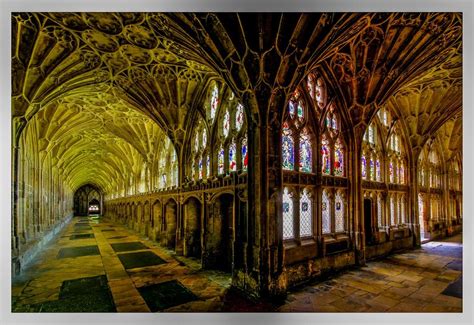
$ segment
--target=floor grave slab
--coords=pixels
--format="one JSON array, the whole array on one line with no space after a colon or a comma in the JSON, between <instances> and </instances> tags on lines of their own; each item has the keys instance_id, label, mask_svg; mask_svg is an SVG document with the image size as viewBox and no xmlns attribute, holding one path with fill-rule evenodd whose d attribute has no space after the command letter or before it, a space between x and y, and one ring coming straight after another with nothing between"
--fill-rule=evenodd
<instances>
[{"instance_id":1,"label":"floor grave slab","mask_svg":"<svg viewBox=\"0 0 474 325\"><path fill-rule=\"evenodd\" d=\"M199 298L177 280L173 280L139 288L138 289L151 311L155 312L193 301Z\"/></svg>"},{"instance_id":2,"label":"floor grave slab","mask_svg":"<svg viewBox=\"0 0 474 325\"><path fill-rule=\"evenodd\" d=\"M115 252L120 252L138 250L147 249L149 248L142 243L140 242L125 242L123 243L117 243L111 244L111 245Z\"/></svg>"},{"instance_id":3,"label":"floor grave slab","mask_svg":"<svg viewBox=\"0 0 474 325\"><path fill-rule=\"evenodd\" d=\"M130 269L142 267L158 265L166 263L164 260L154 253L150 251L146 251L144 252L140 252L128 253L118 254L118 256L125 269Z\"/></svg>"},{"instance_id":4,"label":"floor grave slab","mask_svg":"<svg viewBox=\"0 0 474 325\"><path fill-rule=\"evenodd\" d=\"M458 298L461 298L462 300L462 276L455 281L449 284L443 292L441 292L441 294Z\"/></svg>"},{"instance_id":5,"label":"floor grave slab","mask_svg":"<svg viewBox=\"0 0 474 325\"><path fill-rule=\"evenodd\" d=\"M105 275L64 281L61 287L58 300L45 302L39 305L39 312L115 312L116 310L112 295Z\"/></svg>"},{"instance_id":6,"label":"floor grave slab","mask_svg":"<svg viewBox=\"0 0 474 325\"><path fill-rule=\"evenodd\" d=\"M61 248L57 256L58 259L66 258L70 258L86 256L100 255L99 251L98 246L94 245L90 246L74 247L65 248Z\"/></svg>"},{"instance_id":7,"label":"floor grave slab","mask_svg":"<svg viewBox=\"0 0 474 325\"><path fill-rule=\"evenodd\" d=\"M70 236L70 240L85 239L92 238L96 238L93 236L95 235L91 233L88 233L84 234L74 234Z\"/></svg>"}]
</instances>

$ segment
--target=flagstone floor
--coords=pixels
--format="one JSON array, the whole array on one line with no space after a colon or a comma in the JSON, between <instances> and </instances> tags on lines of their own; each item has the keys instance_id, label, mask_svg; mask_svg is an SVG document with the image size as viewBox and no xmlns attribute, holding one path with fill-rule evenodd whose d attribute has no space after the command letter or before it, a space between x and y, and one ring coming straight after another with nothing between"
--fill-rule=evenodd
<instances>
[{"instance_id":1,"label":"flagstone floor","mask_svg":"<svg viewBox=\"0 0 474 325\"><path fill-rule=\"evenodd\" d=\"M230 289L230 274L218 271L202 270L197 260L177 256L172 252L122 226L87 217L76 217L21 276L12 282L12 312L203 312L226 311L335 312L462 312L462 235L442 241L427 243L419 249L393 255L384 259L370 262L364 267L343 272L330 279L292 290L284 303L251 302Z\"/></svg>"}]
</instances>

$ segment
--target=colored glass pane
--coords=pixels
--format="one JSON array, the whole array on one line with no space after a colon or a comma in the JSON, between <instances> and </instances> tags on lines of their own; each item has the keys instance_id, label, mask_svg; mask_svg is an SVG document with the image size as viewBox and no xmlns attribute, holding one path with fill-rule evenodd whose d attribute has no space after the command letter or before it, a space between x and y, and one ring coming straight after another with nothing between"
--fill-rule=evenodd
<instances>
[{"instance_id":1,"label":"colored glass pane","mask_svg":"<svg viewBox=\"0 0 474 325\"><path fill-rule=\"evenodd\" d=\"M217 110L219 98L219 94L217 86L215 84L212 90L210 104L211 111L210 112L211 120L214 120Z\"/></svg>"},{"instance_id":2,"label":"colored glass pane","mask_svg":"<svg viewBox=\"0 0 474 325\"><path fill-rule=\"evenodd\" d=\"M395 182L394 181L394 169L393 164L391 161L389 164L389 178L391 183Z\"/></svg>"},{"instance_id":3,"label":"colored glass pane","mask_svg":"<svg viewBox=\"0 0 474 325\"><path fill-rule=\"evenodd\" d=\"M366 179L367 175L366 170L366 159L364 155L361 158L361 168L362 178L365 179Z\"/></svg>"},{"instance_id":4,"label":"colored glass pane","mask_svg":"<svg viewBox=\"0 0 474 325\"><path fill-rule=\"evenodd\" d=\"M337 176L344 176L344 155L342 145L339 139L338 139L335 144L334 149L334 175Z\"/></svg>"},{"instance_id":5,"label":"colored glass pane","mask_svg":"<svg viewBox=\"0 0 474 325\"><path fill-rule=\"evenodd\" d=\"M242 104L238 104L237 106L236 113L236 122L235 120L236 127L237 132L238 130L239 132L242 127L244 122L244 112Z\"/></svg>"},{"instance_id":6,"label":"colored glass pane","mask_svg":"<svg viewBox=\"0 0 474 325\"><path fill-rule=\"evenodd\" d=\"M207 155L206 160L206 176L209 177L210 177L211 166L210 165L210 157L211 156Z\"/></svg>"},{"instance_id":7,"label":"colored glass pane","mask_svg":"<svg viewBox=\"0 0 474 325\"><path fill-rule=\"evenodd\" d=\"M236 146L235 142L232 142L229 148L229 171L235 171L237 170L236 157Z\"/></svg>"},{"instance_id":8,"label":"colored glass pane","mask_svg":"<svg viewBox=\"0 0 474 325\"><path fill-rule=\"evenodd\" d=\"M227 137L229 133L230 127L230 115L228 111L226 110L223 121L223 133L224 137Z\"/></svg>"},{"instance_id":9,"label":"colored glass pane","mask_svg":"<svg viewBox=\"0 0 474 325\"><path fill-rule=\"evenodd\" d=\"M203 129L202 140L202 148L205 148L207 144L207 133L206 129Z\"/></svg>"},{"instance_id":10,"label":"colored glass pane","mask_svg":"<svg viewBox=\"0 0 474 325\"><path fill-rule=\"evenodd\" d=\"M380 162L377 158L376 163L376 179L377 181L381 181L381 173Z\"/></svg>"},{"instance_id":11,"label":"colored glass pane","mask_svg":"<svg viewBox=\"0 0 474 325\"><path fill-rule=\"evenodd\" d=\"M288 190L287 188L284 189L283 198L283 239L290 239L294 237L293 216L293 203L291 195Z\"/></svg>"},{"instance_id":12,"label":"colored glass pane","mask_svg":"<svg viewBox=\"0 0 474 325\"><path fill-rule=\"evenodd\" d=\"M241 148L242 158L242 168L245 172L247 170L248 166L248 154L247 141L247 137L244 137L242 140Z\"/></svg>"},{"instance_id":13,"label":"colored glass pane","mask_svg":"<svg viewBox=\"0 0 474 325\"><path fill-rule=\"evenodd\" d=\"M294 170L294 142L291 133L292 132L288 129L283 129L282 140L282 147L283 169L288 170Z\"/></svg>"},{"instance_id":14,"label":"colored glass pane","mask_svg":"<svg viewBox=\"0 0 474 325\"><path fill-rule=\"evenodd\" d=\"M290 100L288 104L288 108L290 116L291 117L293 118L295 114L295 104L294 102Z\"/></svg>"},{"instance_id":15,"label":"colored glass pane","mask_svg":"<svg viewBox=\"0 0 474 325\"><path fill-rule=\"evenodd\" d=\"M370 159L370 164L369 162L370 168L370 180L375 180L375 168L373 159Z\"/></svg>"},{"instance_id":16,"label":"colored glass pane","mask_svg":"<svg viewBox=\"0 0 474 325\"><path fill-rule=\"evenodd\" d=\"M378 226L379 228L382 227L382 199L380 195L377 198L377 214Z\"/></svg>"},{"instance_id":17,"label":"colored glass pane","mask_svg":"<svg viewBox=\"0 0 474 325\"><path fill-rule=\"evenodd\" d=\"M312 203L308 194L307 190L305 189L302 193L300 199L300 237L304 237L311 236L312 234Z\"/></svg>"},{"instance_id":18,"label":"colored glass pane","mask_svg":"<svg viewBox=\"0 0 474 325\"><path fill-rule=\"evenodd\" d=\"M321 149L322 165L322 173L328 175L330 174L330 163L331 165L330 152L329 144L327 140L328 139L323 138L322 141Z\"/></svg>"},{"instance_id":19,"label":"colored glass pane","mask_svg":"<svg viewBox=\"0 0 474 325\"><path fill-rule=\"evenodd\" d=\"M300 137L300 159L299 163L300 171L305 172L311 172L312 170L312 162L311 143L309 138L307 134L302 134Z\"/></svg>"},{"instance_id":20,"label":"colored glass pane","mask_svg":"<svg viewBox=\"0 0 474 325\"><path fill-rule=\"evenodd\" d=\"M202 158L200 158L198 164L198 171L199 179L202 179L203 177L203 163Z\"/></svg>"},{"instance_id":21,"label":"colored glass pane","mask_svg":"<svg viewBox=\"0 0 474 325\"><path fill-rule=\"evenodd\" d=\"M219 151L218 158L218 174L223 174L225 173L224 168L224 155L225 157L224 151L224 147L223 149L222 145Z\"/></svg>"},{"instance_id":22,"label":"colored glass pane","mask_svg":"<svg viewBox=\"0 0 474 325\"><path fill-rule=\"evenodd\" d=\"M302 101L299 101L298 103L297 110L297 114L299 118L303 118L304 116L304 110Z\"/></svg>"}]
</instances>

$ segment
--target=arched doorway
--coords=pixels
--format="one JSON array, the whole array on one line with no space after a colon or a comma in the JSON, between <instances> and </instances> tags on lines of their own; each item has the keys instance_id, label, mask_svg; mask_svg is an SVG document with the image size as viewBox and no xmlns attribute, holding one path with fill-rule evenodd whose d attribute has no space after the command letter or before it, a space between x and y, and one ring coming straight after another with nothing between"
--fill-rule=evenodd
<instances>
[{"instance_id":1,"label":"arched doorway","mask_svg":"<svg viewBox=\"0 0 474 325\"><path fill-rule=\"evenodd\" d=\"M193 197L184 203L184 237L183 239L184 243L183 252L184 256L189 256L199 258L201 257L201 205L200 201Z\"/></svg>"},{"instance_id":2,"label":"arched doorway","mask_svg":"<svg viewBox=\"0 0 474 325\"><path fill-rule=\"evenodd\" d=\"M234 197L230 194L222 194L212 202L206 222L205 237L205 253L202 260L203 268L208 268L222 270L228 272L232 272L233 258L233 247L234 231L233 227L234 223Z\"/></svg>"},{"instance_id":3,"label":"arched doorway","mask_svg":"<svg viewBox=\"0 0 474 325\"><path fill-rule=\"evenodd\" d=\"M91 214L96 215L102 214L102 195L99 189L93 185L88 184L79 188L74 194L74 216L86 216Z\"/></svg>"}]
</instances>

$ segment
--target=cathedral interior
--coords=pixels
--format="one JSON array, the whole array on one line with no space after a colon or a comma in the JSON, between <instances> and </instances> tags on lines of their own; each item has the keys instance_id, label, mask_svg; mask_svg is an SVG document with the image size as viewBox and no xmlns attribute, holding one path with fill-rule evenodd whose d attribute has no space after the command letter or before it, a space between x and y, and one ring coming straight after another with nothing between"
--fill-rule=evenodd
<instances>
[{"instance_id":1,"label":"cathedral interior","mask_svg":"<svg viewBox=\"0 0 474 325\"><path fill-rule=\"evenodd\" d=\"M11 15L12 228L11 232L12 312L298 311L357 312L462 312L463 153L462 148L462 14L452 13L96 13L20 12Z\"/></svg>"}]
</instances>

